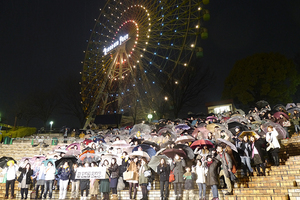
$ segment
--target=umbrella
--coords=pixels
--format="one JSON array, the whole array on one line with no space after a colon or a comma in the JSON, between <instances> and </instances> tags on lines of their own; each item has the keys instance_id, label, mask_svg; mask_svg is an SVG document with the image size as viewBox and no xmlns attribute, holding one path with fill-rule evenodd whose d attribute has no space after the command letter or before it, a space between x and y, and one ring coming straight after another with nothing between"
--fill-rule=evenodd
<instances>
[{"instance_id":1,"label":"umbrella","mask_svg":"<svg viewBox=\"0 0 300 200\"><path fill-rule=\"evenodd\" d=\"M105 155L101 156L101 160L104 161L104 160L108 160L109 163L111 163L111 161L114 157L117 161L119 158L116 154L106 153L108 154L103 154Z\"/></svg>"},{"instance_id":2,"label":"umbrella","mask_svg":"<svg viewBox=\"0 0 300 200\"><path fill-rule=\"evenodd\" d=\"M300 108L298 107L291 107L293 108L288 108L287 111L288 113L293 114L293 113L295 110L299 112L300 112Z\"/></svg>"},{"instance_id":3,"label":"umbrella","mask_svg":"<svg viewBox=\"0 0 300 200\"><path fill-rule=\"evenodd\" d=\"M193 149L197 148L195 147L203 148L205 146L209 147L207 148L212 148L214 146L212 142L210 140L204 139L200 139L202 140L198 140L194 141L190 147Z\"/></svg>"},{"instance_id":4,"label":"umbrella","mask_svg":"<svg viewBox=\"0 0 300 200\"><path fill-rule=\"evenodd\" d=\"M233 151L238 152L236 146L234 144L227 140L220 138L217 139L218 143L224 143L230 147Z\"/></svg>"},{"instance_id":5,"label":"umbrella","mask_svg":"<svg viewBox=\"0 0 300 200\"><path fill-rule=\"evenodd\" d=\"M214 132L214 128L219 125L215 123L210 123L212 124L208 124L206 127L206 129L210 132Z\"/></svg>"},{"instance_id":6,"label":"umbrella","mask_svg":"<svg viewBox=\"0 0 300 200\"><path fill-rule=\"evenodd\" d=\"M288 103L286 106L286 110L293 107L296 107L296 104L294 103Z\"/></svg>"},{"instance_id":7,"label":"umbrella","mask_svg":"<svg viewBox=\"0 0 300 200\"><path fill-rule=\"evenodd\" d=\"M233 116L226 121L227 123L236 122L241 122L239 123L243 122L247 123L248 120L244 117L238 114L234 115L231 115Z\"/></svg>"},{"instance_id":8,"label":"umbrella","mask_svg":"<svg viewBox=\"0 0 300 200\"><path fill-rule=\"evenodd\" d=\"M44 163L45 166L49 165L48 164L48 162L52 162L52 163L55 168L55 161L57 160L52 159L49 159L45 160L41 163Z\"/></svg>"},{"instance_id":9,"label":"umbrella","mask_svg":"<svg viewBox=\"0 0 300 200\"><path fill-rule=\"evenodd\" d=\"M90 139L86 139L82 142L86 145L87 145L90 143L94 141Z\"/></svg>"},{"instance_id":10,"label":"umbrella","mask_svg":"<svg viewBox=\"0 0 300 200\"><path fill-rule=\"evenodd\" d=\"M134 139L133 137L129 143L134 143L136 141L139 143L137 144L141 144L144 139L142 138L138 138L134 137Z\"/></svg>"},{"instance_id":11,"label":"umbrella","mask_svg":"<svg viewBox=\"0 0 300 200\"><path fill-rule=\"evenodd\" d=\"M143 149L141 150L147 153L150 157L150 158L156 154L156 152L153 148L148 145L144 144L143 144L136 146L132 151L132 152L139 151L139 148Z\"/></svg>"},{"instance_id":12,"label":"umbrella","mask_svg":"<svg viewBox=\"0 0 300 200\"><path fill-rule=\"evenodd\" d=\"M282 139L286 138L286 132L284 128L279 124L269 121L267 122L263 124L262 123L262 128L265 133L266 133L268 132L267 127L269 126L273 126L271 127L275 128L279 135L278 134L278 139Z\"/></svg>"},{"instance_id":13,"label":"umbrella","mask_svg":"<svg viewBox=\"0 0 300 200\"><path fill-rule=\"evenodd\" d=\"M276 112L276 114L275 112L273 116L278 119L279 117L280 119L280 115L283 115L288 121L289 117L286 113L282 112Z\"/></svg>"},{"instance_id":14,"label":"umbrella","mask_svg":"<svg viewBox=\"0 0 300 200\"><path fill-rule=\"evenodd\" d=\"M131 134L135 134L134 135L139 131L140 133L147 134L151 133L151 129L152 130L150 126L146 124L142 123L140 124L138 124L134 125L132 129L131 130Z\"/></svg>"},{"instance_id":15,"label":"umbrella","mask_svg":"<svg viewBox=\"0 0 300 200\"><path fill-rule=\"evenodd\" d=\"M235 109L235 112L241 114L239 115L243 115L244 117L245 113L242 109Z\"/></svg>"},{"instance_id":16,"label":"umbrella","mask_svg":"<svg viewBox=\"0 0 300 200\"><path fill-rule=\"evenodd\" d=\"M55 161L55 165L57 169L61 166L66 162L68 162L68 163L71 169L72 167L72 165L77 162L77 158L75 157L63 157L59 159L60 160Z\"/></svg>"},{"instance_id":17,"label":"umbrella","mask_svg":"<svg viewBox=\"0 0 300 200\"><path fill-rule=\"evenodd\" d=\"M157 150L161 149L160 148L160 147L157 143L150 141L143 141L142 144L151 146L155 148Z\"/></svg>"},{"instance_id":18,"label":"umbrella","mask_svg":"<svg viewBox=\"0 0 300 200\"><path fill-rule=\"evenodd\" d=\"M69 145L68 146L66 149L67 150L75 149L77 146L77 150L80 150L80 143L73 143ZM75 148L75 146L76 146L76 147Z\"/></svg>"},{"instance_id":19,"label":"umbrella","mask_svg":"<svg viewBox=\"0 0 300 200\"><path fill-rule=\"evenodd\" d=\"M233 122L228 123L228 128L229 130L238 126L239 127L241 131L245 131L248 130L246 126L238 122L235 121Z\"/></svg>"},{"instance_id":20,"label":"umbrella","mask_svg":"<svg viewBox=\"0 0 300 200\"><path fill-rule=\"evenodd\" d=\"M277 111L281 111L286 109L286 107L281 104L278 104L274 106L273 109L273 110Z\"/></svg>"},{"instance_id":21,"label":"umbrella","mask_svg":"<svg viewBox=\"0 0 300 200\"><path fill-rule=\"evenodd\" d=\"M177 153L180 157L185 157L183 158L187 157L187 156L184 150L180 149L167 149L161 153L172 159L172 161Z\"/></svg>"},{"instance_id":22,"label":"umbrella","mask_svg":"<svg viewBox=\"0 0 300 200\"><path fill-rule=\"evenodd\" d=\"M96 162L100 160L100 156L97 154L91 153L87 153L82 155L81 155L78 160L77 162L80 163L87 163L85 162L89 163Z\"/></svg>"},{"instance_id":23,"label":"umbrella","mask_svg":"<svg viewBox=\"0 0 300 200\"><path fill-rule=\"evenodd\" d=\"M205 119L212 121L214 120L212 119L218 120L218 118L214 116L209 116Z\"/></svg>"},{"instance_id":24,"label":"umbrella","mask_svg":"<svg viewBox=\"0 0 300 200\"><path fill-rule=\"evenodd\" d=\"M176 139L175 144L179 143L183 143L190 142L195 140L195 138L189 135L183 135L185 136L180 136L180 137Z\"/></svg>"},{"instance_id":25,"label":"umbrella","mask_svg":"<svg viewBox=\"0 0 300 200\"><path fill-rule=\"evenodd\" d=\"M168 163L173 160L170 159L170 158L165 155L156 155L158 156L153 156L148 164L148 166L154 170L156 173L157 171L157 167L160 163L161 158L164 158L167 164Z\"/></svg>"},{"instance_id":26,"label":"umbrella","mask_svg":"<svg viewBox=\"0 0 300 200\"><path fill-rule=\"evenodd\" d=\"M175 145L173 149L182 149L186 154L188 158L192 160L193 158L194 160L194 151L188 146L184 144L179 144Z\"/></svg>"},{"instance_id":27,"label":"umbrella","mask_svg":"<svg viewBox=\"0 0 300 200\"><path fill-rule=\"evenodd\" d=\"M190 129L191 127L185 124L180 124L176 126L175 125L175 129L179 129L186 130Z\"/></svg>"},{"instance_id":28,"label":"umbrella","mask_svg":"<svg viewBox=\"0 0 300 200\"><path fill-rule=\"evenodd\" d=\"M65 155L64 154L65 157L69 156L73 157L71 156L77 156L81 154L81 151L72 149L68 151L67 151Z\"/></svg>"},{"instance_id":29,"label":"umbrella","mask_svg":"<svg viewBox=\"0 0 300 200\"><path fill-rule=\"evenodd\" d=\"M121 148L121 149L130 147L132 145L128 144L125 140L120 140L113 142L111 145L111 147L116 148Z\"/></svg>"},{"instance_id":30,"label":"umbrella","mask_svg":"<svg viewBox=\"0 0 300 200\"><path fill-rule=\"evenodd\" d=\"M197 138L198 135L200 135L200 138L203 139L208 137L208 135L209 131L204 127L200 127L195 129L194 130L192 134L193 137ZM197 133L200 132L199 134Z\"/></svg>"},{"instance_id":31,"label":"umbrella","mask_svg":"<svg viewBox=\"0 0 300 200\"><path fill-rule=\"evenodd\" d=\"M150 158L148 154L146 152L142 151L136 151L132 152L129 156L130 158L139 157L139 158L143 157L147 159L148 160L150 160Z\"/></svg>"},{"instance_id":32,"label":"umbrella","mask_svg":"<svg viewBox=\"0 0 300 200\"><path fill-rule=\"evenodd\" d=\"M263 108L268 105L270 104L268 102L264 100L259 100L261 101L257 101L256 104L259 108Z\"/></svg>"},{"instance_id":33,"label":"umbrella","mask_svg":"<svg viewBox=\"0 0 300 200\"><path fill-rule=\"evenodd\" d=\"M19 166L22 166L24 164L25 160L28 160L31 165L34 163L30 163L30 161L31 157L23 157L19 162Z\"/></svg>"},{"instance_id":34,"label":"umbrella","mask_svg":"<svg viewBox=\"0 0 300 200\"><path fill-rule=\"evenodd\" d=\"M256 132L252 131L243 131L238 137L241 139L243 139L244 136L249 136L247 137L251 136L255 136L258 135Z\"/></svg>"},{"instance_id":35,"label":"umbrella","mask_svg":"<svg viewBox=\"0 0 300 200\"><path fill-rule=\"evenodd\" d=\"M16 162L17 164L16 160L11 157L8 157L4 156L0 158L0 168L4 168L7 167L7 162L11 160L13 160L15 164Z\"/></svg>"}]
</instances>

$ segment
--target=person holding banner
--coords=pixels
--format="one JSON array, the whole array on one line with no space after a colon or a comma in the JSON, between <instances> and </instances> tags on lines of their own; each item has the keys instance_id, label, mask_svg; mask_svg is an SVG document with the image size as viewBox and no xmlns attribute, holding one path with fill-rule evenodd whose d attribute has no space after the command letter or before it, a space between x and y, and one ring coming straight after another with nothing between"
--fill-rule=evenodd
<instances>
[{"instance_id":1,"label":"person holding banner","mask_svg":"<svg viewBox=\"0 0 300 200\"><path fill-rule=\"evenodd\" d=\"M128 171L133 172L134 176L133 175L133 179L129 180L126 181L129 182L129 194L130 200L135 199L136 199L137 190L138 180L139 180L138 173L139 165L138 161L138 157L134 157L133 161L131 161L129 166L127 170ZM132 199L132 187L134 191L134 196Z\"/></svg>"},{"instance_id":2,"label":"person holding banner","mask_svg":"<svg viewBox=\"0 0 300 200\"><path fill-rule=\"evenodd\" d=\"M105 177L104 179L100 179L100 187L99 189L100 193L103 193L103 200L109 200L110 185L109 180L110 175L109 173L109 169L108 171L109 164L108 160L105 159L103 162L102 167L105 167L106 169Z\"/></svg>"},{"instance_id":3,"label":"person holding banner","mask_svg":"<svg viewBox=\"0 0 300 200\"><path fill-rule=\"evenodd\" d=\"M81 193L81 200L86 200L89 194L89 186L90 182L89 179L80 179L80 183L79 185ZM88 167L90 166L89 163L85 163L84 166L84 167ZM86 191L86 195L84 198L83 196L85 190Z\"/></svg>"},{"instance_id":4,"label":"person holding banner","mask_svg":"<svg viewBox=\"0 0 300 200\"><path fill-rule=\"evenodd\" d=\"M92 178L90 180L90 192L91 196L90 200L97 200L98 188L99 188L98 179ZM97 164L94 162L92 162L91 165L91 167L95 168L96 167L98 168Z\"/></svg>"},{"instance_id":5,"label":"person holding banner","mask_svg":"<svg viewBox=\"0 0 300 200\"><path fill-rule=\"evenodd\" d=\"M110 174L110 187L112 191L112 198L113 200L117 200L118 198L117 193L117 189L119 173L119 166L118 166L116 158L112 158L111 163L111 165L108 169Z\"/></svg>"}]
</instances>

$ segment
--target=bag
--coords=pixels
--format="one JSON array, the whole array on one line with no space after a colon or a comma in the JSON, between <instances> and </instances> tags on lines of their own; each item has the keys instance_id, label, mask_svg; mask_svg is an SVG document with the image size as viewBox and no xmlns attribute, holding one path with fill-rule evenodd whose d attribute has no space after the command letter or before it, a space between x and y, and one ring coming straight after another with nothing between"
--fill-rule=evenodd
<instances>
[{"instance_id":1,"label":"bag","mask_svg":"<svg viewBox=\"0 0 300 200\"><path fill-rule=\"evenodd\" d=\"M236 166L233 164L232 163L232 167L231 171L234 175L237 171ZM224 156L228 167L228 162L225 154L224 155Z\"/></svg>"},{"instance_id":2,"label":"bag","mask_svg":"<svg viewBox=\"0 0 300 200\"><path fill-rule=\"evenodd\" d=\"M35 199L36 197L36 192L34 191L33 190L30 194L30 199Z\"/></svg>"},{"instance_id":3,"label":"bag","mask_svg":"<svg viewBox=\"0 0 300 200\"><path fill-rule=\"evenodd\" d=\"M290 121L285 121L282 123L283 127L287 127L291 126L291 125Z\"/></svg>"},{"instance_id":4,"label":"bag","mask_svg":"<svg viewBox=\"0 0 300 200\"><path fill-rule=\"evenodd\" d=\"M2 183L6 183L7 177L7 173L5 173L3 179Z\"/></svg>"},{"instance_id":5,"label":"bag","mask_svg":"<svg viewBox=\"0 0 300 200\"><path fill-rule=\"evenodd\" d=\"M123 179L123 177L119 177L117 186L117 190L124 190L125 186Z\"/></svg>"},{"instance_id":6,"label":"bag","mask_svg":"<svg viewBox=\"0 0 300 200\"><path fill-rule=\"evenodd\" d=\"M151 170L147 170L145 171L144 172L144 176L146 177L150 177L152 175Z\"/></svg>"},{"instance_id":7,"label":"bag","mask_svg":"<svg viewBox=\"0 0 300 200\"><path fill-rule=\"evenodd\" d=\"M169 183L171 183L175 181L175 176L172 170L170 172L169 179Z\"/></svg>"},{"instance_id":8,"label":"bag","mask_svg":"<svg viewBox=\"0 0 300 200\"><path fill-rule=\"evenodd\" d=\"M238 178L236 177L232 171L229 171L230 176L230 180L233 182L238 182Z\"/></svg>"},{"instance_id":9,"label":"bag","mask_svg":"<svg viewBox=\"0 0 300 200\"><path fill-rule=\"evenodd\" d=\"M128 172L124 172L123 175L123 179L126 180L136 180L137 178L137 173L132 171L126 171Z\"/></svg>"},{"instance_id":10,"label":"bag","mask_svg":"<svg viewBox=\"0 0 300 200\"><path fill-rule=\"evenodd\" d=\"M271 151L269 150L274 149L274 147L273 143L269 143L269 145L266 149L266 151Z\"/></svg>"}]
</instances>

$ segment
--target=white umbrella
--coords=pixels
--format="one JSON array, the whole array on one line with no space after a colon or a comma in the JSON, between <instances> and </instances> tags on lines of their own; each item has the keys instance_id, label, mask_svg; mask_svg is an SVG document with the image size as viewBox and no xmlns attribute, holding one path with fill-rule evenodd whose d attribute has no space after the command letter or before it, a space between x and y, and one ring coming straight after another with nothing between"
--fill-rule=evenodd
<instances>
[{"instance_id":1,"label":"white umbrella","mask_svg":"<svg viewBox=\"0 0 300 200\"><path fill-rule=\"evenodd\" d=\"M175 142L176 144L179 143L183 143L190 142L195 140L195 138L189 135L183 135L185 136L181 136L177 138Z\"/></svg>"},{"instance_id":2,"label":"white umbrella","mask_svg":"<svg viewBox=\"0 0 300 200\"><path fill-rule=\"evenodd\" d=\"M132 145L128 144L125 140L118 140L114 142L111 144L111 147L118 148L123 148L121 149L125 148L128 148Z\"/></svg>"},{"instance_id":3,"label":"white umbrella","mask_svg":"<svg viewBox=\"0 0 300 200\"><path fill-rule=\"evenodd\" d=\"M137 157L143 157L147 159L148 160L150 160L150 157L146 152L142 151L135 151L129 155L130 158Z\"/></svg>"}]
</instances>

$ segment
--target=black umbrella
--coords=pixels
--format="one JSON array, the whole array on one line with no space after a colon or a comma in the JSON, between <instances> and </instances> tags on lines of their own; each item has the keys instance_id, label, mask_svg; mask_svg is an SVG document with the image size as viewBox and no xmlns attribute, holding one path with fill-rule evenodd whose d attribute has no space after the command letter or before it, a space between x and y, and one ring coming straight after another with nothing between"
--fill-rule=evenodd
<instances>
[{"instance_id":1,"label":"black umbrella","mask_svg":"<svg viewBox=\"0 0 300 200\"><path fill-rule=\"evenodd\" d=\"M243 131L247 131L250 129L246 128L248 127L238 122L234 122L236 121L228 123L228 126L229 132L230 130L233 135L236 135L235 128L235 127L239 127L239 128L241 132Z\"/></svg>"},{"instance_id":2,"label":"black umbrella","mask_svg":"<svg viewBox=\"0 0 300 200\"><path fill-rule=\"evenodd\" d=\"M156 143L151 141L143 141L142 144L143 144L155 147L157 152L158 151L160 150L160 146Z\"/></svg>"},{"instance_id":3,"label":"black umbrella","mask_svg":"<svg viewBox=\"0 0 300 200\"><path fill-rule=\"evenodd\" d=\"M194 151L188 146L184 144L176 144L174 147L174 149L182 149L186 154L189 159L194 159Z\"/></svg>"},{"instance_id":4,"label":"black umbrella","mask_svg":"<svg viewBox=\"0 0 300 200\"><path fill-rule=\"evenodd\" d=\"M8 157L4 156L0 158L0 168L4 168L7 167L7 162L11 160L13 160L15 164L16 163L18 162L14 161L16 160L11 157Z\"/></svg>"},{"instance_id":5,"label":"black umbrella","mask_svg":"<svg viewBox=\"0 0 300 200\"><path fill-rule=\"evenodd\" d=\"M256 104L259 108L263 108L268 105L270 104L268 102L264 100L259 100L261 101L256 102Z\"/></svg>"},{"instance_id":6,"label":"black umbrella","mask_svg":"<svg viewBox=\"0 0 300 200\"><path fill-rule=\"evenodd\" d=\"M299 112L300 112L300 108L298 107L290 107L292 108L288 108L287 111L288 113L293 114L293 113L295 110Z\"/></svg>"},{"instance_id":7,"label":"black umbrella","mask_svg":"<svg viewBox=\"0 0 300 200\"><path fill-rule=\"evenodd\" d=\"M276 104L273 108L272 110L280 111L284 110L287 108L281 104ZM282 109L283 110L281 110L281 109Z\"/></svg>"},{"instance_id":8,"label":"black umbrella","mask_svg":"<svg viewBox=\"0 0 300 200\"><path fill-rule=\"evenodd\" d=\"M139 143L137 144L141 144L144 139L142 138L132 138L130 142L128 143L134 143L136 141Z\"/></svg>"},{"instance_id":9,"label":"black umbrella","mask_svg":"<svg viewBox=\"0 0 300 200\"><path fill-rule=\"evenodd\" d=\"M73 165L73 164L77 162L77 158L74 156L72 157L63 157L56 161L55 160L55 165L57 169L61 166L64 165L65 162L69 162L68 163L71 169Z\"/></svg>"}]
</instances>

